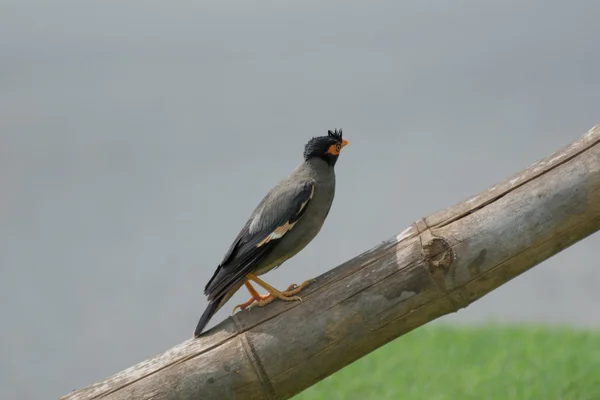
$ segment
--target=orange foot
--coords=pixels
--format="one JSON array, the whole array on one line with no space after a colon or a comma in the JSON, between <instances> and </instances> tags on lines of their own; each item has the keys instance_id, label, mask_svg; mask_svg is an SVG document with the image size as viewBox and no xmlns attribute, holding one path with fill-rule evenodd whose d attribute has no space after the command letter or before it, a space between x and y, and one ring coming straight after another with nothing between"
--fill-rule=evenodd
<instances>
[{"instance_id":1,"label":"orange foot","mask_svg":"<svg viewBox=\"0 0 600 400\"><path fill-rule=\"evenodd\" d=\"M232 313L236 311L237 307L243 310L251 306L257 305L262 307L268 304L277 298L286 301L303 301L300 297L294 295L301 291L305 287L313 281L311 279L304 282L299 286L292 284L284 291L280 292L271 287L268 287L276 294L270 293L263 296L258 293L250 283L248 280L243 283L251 294L251 298L246 302L235 306Z\"/></svg>"}]
</instances>

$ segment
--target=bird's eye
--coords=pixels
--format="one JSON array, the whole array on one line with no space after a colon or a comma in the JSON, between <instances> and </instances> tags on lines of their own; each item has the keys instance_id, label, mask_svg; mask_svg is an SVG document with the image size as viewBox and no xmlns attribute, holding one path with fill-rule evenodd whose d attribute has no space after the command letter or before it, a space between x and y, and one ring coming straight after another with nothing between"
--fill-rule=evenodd
<instances>
[{"instance_id":1,"label":"bird's eye","mask_svg":"<svg viewBox=\"0 0 600 400\"><path fill-rule=\"evenodd\" d=\"M336 145L336 150L338 153L341 149L341 145L342 144L338 143Z\"/></svg>"}]
</instances>

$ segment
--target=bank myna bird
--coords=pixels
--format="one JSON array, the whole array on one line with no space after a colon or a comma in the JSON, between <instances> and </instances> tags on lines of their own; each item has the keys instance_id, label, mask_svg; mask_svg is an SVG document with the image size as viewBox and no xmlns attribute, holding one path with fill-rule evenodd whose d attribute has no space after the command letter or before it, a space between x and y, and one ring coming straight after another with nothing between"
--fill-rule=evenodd
<instances>
[{"instance_id":1,"label":"bank myna bird","mask_svg":"<svg viewBox=\"0 0 600 400\"><path fill-rule=\"evenodd\" d=\"M284 291L277 290L257 277L277 267L303 249L319 232L330 210L335 192L335 175L334 168L341 150L349 142L342 138L342 130L328 131L328 135L312 138L305 146L303 162L270 190L258 205L231 245L204 290L209 302L197 325L194 336L199 336L211 318L230 298L244 284L252 296L250 300L234 307L243 310L255 302L259 306L264 306L277 298L286 301L302 300L296 295L311 281L309 280L298 286L292 285ZM267 291L267 295L261 296L250 283L251 280Z\"/></svg>"}]
</instances>

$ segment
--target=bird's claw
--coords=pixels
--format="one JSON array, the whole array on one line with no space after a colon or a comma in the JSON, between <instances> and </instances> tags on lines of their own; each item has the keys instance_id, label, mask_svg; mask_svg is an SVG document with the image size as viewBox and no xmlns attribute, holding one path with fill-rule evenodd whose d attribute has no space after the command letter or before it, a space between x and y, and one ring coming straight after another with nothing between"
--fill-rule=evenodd
<instances>
[{"instance_id":1,"label":"bird's claw","mask_svg":"<svg viewBox=\"0 0 600 400\"><path fill-rule=\"evenodd\" d=\"M263 307L278 298L283 301L302 301L302 298L298 296L288 296L283 294L287 292L288 291L284 292L281 292L281 296L277 297L269 295L262 299L262 300L254 302L250 307L251 308L255 306L262 307Z\"/></svg>"},{"instance_id":2,"label":"bird's claw","mask_svg":"<svg viewBox=\"0 0 600 400\"><path fill-rule=\"evenodd\" d=\"M239 308L241 312L247 308L252 308L253 305L254 307L254 303L260 303L272 296L269 294L264 296L260 296L260 299L256 299L255 297L252 297L246 302L235 306L232 311L233 315L238 307Z\"/></svg>"},{"instance_id":3,"label":"bird's claw","mask_svg":"<svg viewBox=\"0 0 600 400\"><path fill-rule=\"evenodd\" d=\"M286 291L281 294L283 294L287 296L293 295L300 292L301 291L307 286L314 281L312 280L308 280L299 285L299 286L294 284L290 285Z\"/></svg>"},{"instance_id":4,"label":"bird's claw","mask_svg":"<svg viewBox=\"0 0 600 400\"><path fill-rule=\"evenodd\" d=\"M255 306L262 307L272 302L277 298L283 301L303 301L301 297L295 295L302 290L308 285L314 281L314 279L304 281L301 285L292 284L284 291L280 292L280 296L273 296L272 294L268 294L259 298L252 297L246 302L235 306L232 312L232 315L239 308L241 312L247 308L250 309Z\"/></svg>"}]
</instances>

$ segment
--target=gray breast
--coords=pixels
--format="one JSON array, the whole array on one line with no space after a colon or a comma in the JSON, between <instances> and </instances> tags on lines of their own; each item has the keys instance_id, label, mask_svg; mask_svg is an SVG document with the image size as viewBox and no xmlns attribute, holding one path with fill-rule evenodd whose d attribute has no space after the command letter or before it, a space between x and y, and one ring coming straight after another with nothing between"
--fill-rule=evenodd
<instances>
[{"instance_id":1,"label":"gray breast","mask_svg":"<svg viewBox=\"0 0 600 400\"><path fill-rule=\"evenodd\" d=\"M335 194L335 174L334 169L321 160L313 160L299 165L292 173L289 178L291 179L304 178L310 178L315 180L315 188L312 200L308 204L305 212L302 217L294 227L282 238L280 243L275 247L273 251L256 271L257 275L263 274L276 267L299 252L314 239L321 229L329 213Z\"/></svg>"}]
</instances>

